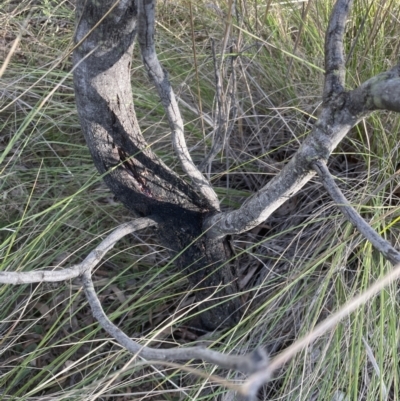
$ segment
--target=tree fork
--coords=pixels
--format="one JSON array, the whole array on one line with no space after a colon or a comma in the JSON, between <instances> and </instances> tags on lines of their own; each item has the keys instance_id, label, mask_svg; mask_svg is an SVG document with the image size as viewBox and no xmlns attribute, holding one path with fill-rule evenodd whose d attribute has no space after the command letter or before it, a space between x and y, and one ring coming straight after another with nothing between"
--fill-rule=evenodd
<instances>
[{"instance_id":1,"label":"tree fork","mask_svg":"<svg viewBox=\"0 0 400 401\"><path fill-rule=\"evenodd\" d=\"M150 148L143 137L135 115L131 85L130 69L135 38L137 33L137 7L135 1L122 1L115 3L109 0L100 2L90 1L78 1L77 8L75 41L77 45L73 55L75 96L81 126L96 167L104 177L105 182L120 201L137 216L146 217L150 216L158 222L157 233L161 244L171 250L173 256L179 255L175 262L178 268L185 271L192 286L196 286L197 301L208 300L201 308L214 307L201 313L201 325L209 329L224 326L232 326L237 322L240 314L240 303L234 294L238 291L232 265L225 263L232 255L226 238L210 238L203 231L203 220L216 212L213 203L164 164ZM224 300L210 300L213 296Z\"/></svg>"}]
</instances>

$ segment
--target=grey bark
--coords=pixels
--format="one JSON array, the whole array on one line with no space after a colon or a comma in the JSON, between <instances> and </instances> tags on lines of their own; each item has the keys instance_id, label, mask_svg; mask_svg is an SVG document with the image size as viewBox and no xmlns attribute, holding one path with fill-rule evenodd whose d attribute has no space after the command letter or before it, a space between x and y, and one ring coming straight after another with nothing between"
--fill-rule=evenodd
<instances>
[{"instance_id":1,"label":"grey bark","mask_svg":"<svg viewBox=\"0 0 400 401\"><path fill-rule=\"evenodd\" d=\"M49 282L58 282L75 278L81 276L85 271L93 269L101 260L108 251L112 249L118 240L129 234L147 227L155 226L157 223L153 220L149 218L142 218L123 224L116 229L99 245L81 262L68 268L63 268L59 270L36 270L28 272L0 272L0 283L17 285L26 283Z\"/></svg>"},{"instance_id":2,"label":"grey bark","mask_svg":"<svg viewBox=\"0 0 400 401\"><path fill-rule=\"evenodd\" d=\"M164 349L159 349L141 345L133 340L112 323L105 313L93 285L90 271L86 270L82 276L83 286L94 317L98 320L102 327L125 348L134 355L137 354L144 358L157 361L187 361L193 359L200 359L226 369L238 370L247 373L253 373L266 368L268 365L268 357L264 350L258 349L249 354L243 355L231 355L225 354L200 346Z\"/></svg>"}]
</instances>

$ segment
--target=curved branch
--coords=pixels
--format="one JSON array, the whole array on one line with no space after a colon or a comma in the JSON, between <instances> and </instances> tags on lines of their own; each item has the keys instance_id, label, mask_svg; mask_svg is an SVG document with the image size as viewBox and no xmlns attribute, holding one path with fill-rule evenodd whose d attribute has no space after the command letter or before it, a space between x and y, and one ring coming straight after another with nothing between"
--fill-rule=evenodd
<instances>
[{"instance_id":1,"label":"curved branch","mask_svg":"<svg viewBox=\"0 0 400 401\"><path fill-rule=\"evenodd\" d=\"M103 329L114 338L116 339L118 343L132 353L139 355L144 358L165 361L188 361L192 359L200 359L215 364L221 368L239 370L246 373L252 373L264 369L268 366L268 358L264 350L258 349L247 355L229 355L198 346L185 348L157 349L141 345L130 338L116 326L112 323L105 313L95 291L91 277L90 271L83 272L82 280L86 296L92 310L93 315L98 321Z\"/></svg>"},{"instance_id":2,"label":"curved branch","mask_svg":"<svg viewBox=\"0 0 400 401\"><path fill-rule=\"evenodd\" d=\"M121 225L114 230L80 263L72 267L56 271L48 271L44 270L29 272L0 272L0 283L9 284L24 284L38 282L53 282L71 279L81 276L85 293L94 316L105 330L130 352L145 358L160 361L188 361L192 359L200 359L226 369L238 370L250 374L264 369L268 366L269 360L266 352L262 349L257 349L248 355L228 355L199 346L185 348L159 349L143 346L132 340L109 320L103 309L95 291L91 276L91 271L104 256L115 244L118 240L131 233L145 228L158 225L156 221L150 218L142 218Z\"/></svg>"},{"instance_id":3,"label":"curved branch","mask_svg":"<svg viewBox=\"0 0 400 401\"><path fill-rule=\"evenodd\" d=\"M155 85L165 110L172 133L172 137L174 148L184 170L198 189L209 202L215 210L220 210L218 198L213 188L193 162L187 147L184 135L184 125L176 99L175 95L169 81L167 72L161 66L156 53L154 39L155 9L155 0L138 0L138 39L144 64L149 76Z\"/></svg>"},{"instance_id":4,"label":"curved branch","mask_svg":"<svg viewBox=\"0 0 400 401\"><path fill-rule=\"evenodd\" d=\"M157 225L156 221L150 218L141 218L134 221L120 225L113 231L80 263L68 268L53 271L47 270L40 270L28 272L0 272L0 283L13 285L34 283L39 282L57 282L75 278L81 275L86 271L90 271L98 264L108 251L112 249L117 241L129 234L148 227Z\"/></svg>"},{"instance_id":5,"label":"curved branch","mask_svg":"<svg viewBox=\"0 0 400 401\"><path fill-rule=\"evenodd\" d=\"M325 188L347 220L351 222L357 229L382 255L394 265L400 263L400 253L387 241L380 236L358 213L349 203L335 182L327 167L325 162L321 160L318 160L313 163L313 167L320 177Z\"/></svg>"},{"instance_id":6,"label":"curved branch","mask_svg":"<svg viewBox=\"0 0 400 401\"><path fill-rule=\"evenodd\" d=\"M343 42L346 20L350 10L353 0L338 0L334 6L326 33L325 42L325 81L323 93L323 100L327 102L333 94L338 94L344 90L345 78L345 62L343 46Z\"/></svg>"}]
</instances>

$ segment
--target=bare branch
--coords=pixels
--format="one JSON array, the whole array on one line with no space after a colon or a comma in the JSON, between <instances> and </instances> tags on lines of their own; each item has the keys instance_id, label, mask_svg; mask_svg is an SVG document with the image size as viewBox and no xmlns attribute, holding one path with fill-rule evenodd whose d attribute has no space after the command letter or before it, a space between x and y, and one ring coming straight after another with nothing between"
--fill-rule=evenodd
<instances>
[{"instance_id":1,"label":"bare branch","mask_svg":"<svg viewBox=\"0 0 400 401\"><path fill-rule=\"evenodd\" d=\"M323 98L325 102L334 94L340 93L344 90L345 78L345 62L343 46L343 42L346 20L350 10L351 6L353 0L337 0L332 12L326 33L325 42L325 83L323 93Z\"/></svg>"},{"instance_id":2,"label":"bare branch","mask_svg":"<svg viewBox=\"0 0 400 401\"><path fill-rule=\"evenodd\" d=\"M400 253L387 241L380 236L358 213L350 204L345 197L338 186L337 186L324 161L318 160L313 163L313 167L320 177L325 188L347 220L349 220L366 239L371 242L374 247L388 260L394 265L400 263Z\"/></svg>"},{"instance_id":3,"label":"bare branch","mask_svg":"<svg viewBox=\"0 0 400 401\"><path fill-rule=\"evenodd\" d=\"M228 355L199 346L183 348L163 349L157 349L141 345L131 339L109 320L104 311L94 289L90 271L86 270L83 274L82 278L84 289L94 317L98 320L103 329L110 335L117 340L119 344L133 354L137 354L144 358L165 361L188 361L192 359L200 359L226 369L230 369L239 370L246 373L253 373L259 370L264 369L268 366L268 358L264 350L260 349L255 350L253 353L245 355Z\"/></svg>"},{"instance_id":4,"label":"bare branch","mask_svg":"<svg viewBox=\"0 0 400 401\"><path fill-rule=\"evenodd\" d=\"M155 50L154 35L155 9L155 0L138 0L138 40L140 47L144 65L150 77L155 85L165 110L172 133L172 138L175 151L186 173L215 210L220 210L218 198L213 188L193 162L187 148L184 133L184 125L176 99L175 95L169 81L167 72L161 66Z\"/></svg>"},{"instance_id":5,"label":"bare branch","mask_svg":"<svg viewBox=\"0 0 400 401\"><path fill-rule=\"evenodd\" d=\"M86 271L91 271L101 260L108 251L112 249L117 241L131 233L158 224L152 218L141 218L131 222L120 225L110 234L80 263L69 268L54 271L44 270L40 270L28 272L0 272L0 283L7 284L12 284L16 285L21 284L26 284L40 282L57 282L72 279L81 275Z\"/></svg>"},{"instance_id":6,"label":"bare branch","mask_svg":"<svg viewBox=\"0 0 400 401\"><path fill-rule=\"evenodd\" d=\"M59 271L48 271L44 270L29 272L0 272L0 283L9 284L24 284L38 282L51 282L67 280L81 276L86 296L94 316L105 330L122 346L132 353L147 359L162 361L188 361L192 359L199 359L216 365L222 368L236 370L250 374L266 368L269 362L266 352L262 349L257 349L248 355L228 355L199 346L185 348L163 349L156 349L142 345L132 340L108 319L96 294L91 277L91 271L104 256L115 244L118 240L131 233L145 228L157 225L156 221L150 218L141 218L134 221L120 225L110 234L86 257L84 261L70 268L63 269Z\"/></svg>"}]
</instances>

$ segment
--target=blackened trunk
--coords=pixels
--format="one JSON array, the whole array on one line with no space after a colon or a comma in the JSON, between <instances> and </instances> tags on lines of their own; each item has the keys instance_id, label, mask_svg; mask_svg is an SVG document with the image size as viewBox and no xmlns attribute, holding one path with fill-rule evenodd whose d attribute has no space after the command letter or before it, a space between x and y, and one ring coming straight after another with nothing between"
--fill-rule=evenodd
<instances>
[{"instance_id":1,"label":"blackened trunk","mask_svg":"<svg viewBox=\"0 0 400 401\"><path fill-rule=\"evenodd\" d=\"M201 320L206 329L222 326L232 326L238 319L240 306L238 298L233 297L236 291L236 281L228 261L232 255L226 239L210 239L203 231L204 218L214 212L208 200L198 194L193 187L166 166L152 151L142 136L135 114L132 95L130 69L135 36L137 9L134 1L121 1L112 8L114 1L106 0L99 2L83 0L77 4L77 25L75 39L77 46L74 52L74 79L76 102L81 125L95 164L107 184L119 200L137 216L151 216L158 221L158 236L162 245L170 248L173 255L180 254L176 261L177 268L184 270L196 292L198 300L209 299L213 294L213 300L203 303L201 309L213 306L212 310L202 311Z\"/></svg>"}]
</instances>

